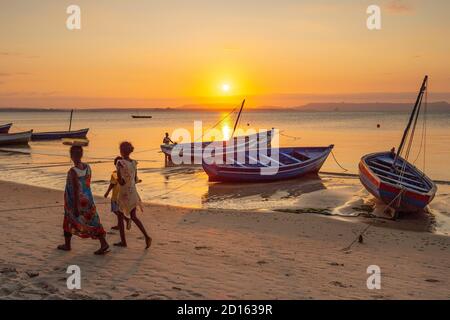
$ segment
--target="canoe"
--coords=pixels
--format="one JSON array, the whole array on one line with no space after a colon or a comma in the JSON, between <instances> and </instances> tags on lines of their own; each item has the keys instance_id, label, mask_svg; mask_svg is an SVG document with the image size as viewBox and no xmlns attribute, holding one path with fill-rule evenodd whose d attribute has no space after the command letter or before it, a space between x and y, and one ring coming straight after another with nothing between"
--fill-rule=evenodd
<instances>
[{"instance_id":1,"label":"canoe","mask_svg":"<svg viewBox=\"0 0 450 320\"><path fill-rule=\"evenodd\" d=\"M400 211L414 212L424 209L433 199L437 190L435 183L416 167L401 157L398 157L394 167L395 154L388 152L381 152L367 155L362 158L359 164L359 177L361 182L364 186L371 194L385 203L390 205Z\"/></svg>"},{"instance_id":2,"label":"canoe","mask_svg":"<svg viewBox=\"0 0 450 320\"><path fill-rule=\"evenodd\" d=\"M132 115L132 118L137 119L150 119L153 117L151 116L146 116Z\"/></svg>"},{"instance_id":3,"label":"canoe","mask_svg":"<svg viewBox=\"0 0 450 320\"><path fill-rule=\"evenodd\" d=\"M0 134L0 146L11 145L27 145L31 138L32 133L32 129L31 131L9 134Z\"/></svg>"},{"instance_id":4,"label":"canoe","mask_svg":"<svg viewBox=\"0 0 450 320\"><path fill-rule=\"evenodd\" d=\"M209 164L204 160L202 164L205 171L209 177L209 181L234 182L262 182L283 180L301 177L308 174L317 174L330 153L335 146L331 145L327 147L296 147L272 149L270 157L259 152L257 160L250 152L246 152L244 163L236 161L236 158L227 160L228 164L217 164L215 163ZM270 169L270 165L275 168L269 175L263 171ZM273 156L274 152L278 152L278 158Z\"/></svg>"},{"instance_id":5,"label":"canoe","mask_svg":"<svg viewBox=\"0 0 450 320\"><path fill-rule=\"evenodd\" d=\"M160 147L162 152L166 155L170 157L175 164L193 164L202 165L203 153L206 147L208 147L213 142L209 141L207 142L200 142L176 144L162 144ZM252 134L247 136L234 137L234 148L240 150L244 148L248 150L262 145L266 146L270 145L274 135L274 130ZM226 148L232 142L228 141L218 141L216 143L223 146L220 151L220 155L230 151ZM182 157L185 161L182 163L175 163L176 157Z\"/></svg>"},{"instance_id":6,"label":"canoe","mask_svg":"<svg viewBox=\"0 0 450 320\"><path fill-rule=\"evenodd\" d=\"M0 134L3 134L8 133L12 125L12 123L8 123L10 124L0 125Z\"/></svg>"},{"instance_id":7,"label":"canoe","mask_svg":"<svg viewBox=\"0 0 450 320\"><path fill-rule=\"evenodd\" d=\"M65 138L86 138L87 134L89 130L88 128L84 129L83 129L75 131L63 131L47 132L33 133L32 136L31 140L33 141L54 140L59 140Z\"/></svg>"}]
</instances>

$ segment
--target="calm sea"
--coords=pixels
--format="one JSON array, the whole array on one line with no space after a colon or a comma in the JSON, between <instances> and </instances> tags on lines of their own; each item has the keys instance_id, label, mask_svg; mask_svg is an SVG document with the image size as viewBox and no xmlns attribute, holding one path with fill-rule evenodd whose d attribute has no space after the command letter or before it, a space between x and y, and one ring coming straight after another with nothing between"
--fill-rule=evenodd
<instances>
[{"instance_id":1,"label":"calm sea","mask_svg":"<svg viewBox=\"0 0 450 320\"><path fill-rule=\"evenodd\" d=\"M257 209L268 209L295 206L305 194L338 187L339 181L355 189L361 189L357 178L340 179L328 174L321 174L320 180L279 182L262 185L228 185L208 183L208 179L201 167L165 167L163 154L158 149L165 132L172 133L175 129L182 128L193 131L194 121L203 121L203 128L208 129L224 117L226 112L165 111L151 111L152 119L131 119L132 111L75 111L72 129L90 128L89 135L90 144L85 149L85 161L91 163L93 171L93 192L101 196L106 189L113 166L112 159L118 155L118 146L121 141L130 140L135 146L134 158L139 161L139 175L143 181L138 187L143 199L151 202L190 207ZM280 146L322 146L335 145L334 153L339 163L351 173L356 173L360 157L368 153L388 150L398 145L409 115L401 112L384 113L368 112L308 112L286 111L245 111L240 122L240 128L269 129L273 127L281 129ZM20 148L21 153L0 152L0 179L63 190L69 165L68 148L59 141L46 142L31 142L29 148ZM410 161L417 158L416 165L422 169L424 161L423 154L425 149L425 171L432 179L450 181L449 163L450 159L450 113L429 113L427 117L426 146L420 147L422 124L418 124L415 143ZM14 122L11 133L32 129L36 131L67 130L69 113L59 112L0 112L0 124ZM330 156L322 168L324 172L344 172ZM231 133L235 117L229 117L217 127L226 135ZM447 185L439 185L441 200L450 205ZM445 209L439 209L446 218L450 215ZM140 112L142 116L150 112Z\"/></svg>"}]
</instances>

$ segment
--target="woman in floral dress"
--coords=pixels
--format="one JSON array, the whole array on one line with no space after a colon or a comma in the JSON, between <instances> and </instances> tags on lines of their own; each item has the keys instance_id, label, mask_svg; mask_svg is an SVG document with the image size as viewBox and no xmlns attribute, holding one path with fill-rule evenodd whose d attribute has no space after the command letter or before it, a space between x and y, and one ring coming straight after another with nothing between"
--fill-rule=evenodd
<instances>
[{"instance_id":1,"label":"woman in floral dress","mask_svg":"<svg viewBox=\"0 0 450 320\"><path fill-rule=\"evenodd\" d=\"M94 252L97 255L102 255L109 252L109 246L105 239L106 233L101 225L99 216L97 212L90 186L91 178L91 169L89 165L82 162L83 150L81 146L72 146L70 150L70 155L74 165L69 171L67 177L64 199L64 219L63 224L65 244L58 246L58 250L70 251L72 235L76 235L82 238L99 239L101 248Z\"/></svg>"}]
</instances>

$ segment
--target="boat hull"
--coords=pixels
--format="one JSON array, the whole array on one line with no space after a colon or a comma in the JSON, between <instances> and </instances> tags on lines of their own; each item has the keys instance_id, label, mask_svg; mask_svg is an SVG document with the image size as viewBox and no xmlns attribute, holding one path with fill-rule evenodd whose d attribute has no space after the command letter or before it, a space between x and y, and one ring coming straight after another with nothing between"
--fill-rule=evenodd
<instances>
[{"instance_id":1,"label":"boat hull","mask_svg":"<svg viewBox=\"0 0 450 320\"><path fill-rule=\"evenodd\" d=\"M0 134L4 134L8 133L12 125L12 123L8 123L10 124L0 125Z\"/></svg>"},{"instance_id":2,"label":"boat hull","mask_svg":"<svg viewBox=\"0 0 450 320\"><path fill-rule=\"evenodd\" d=\"M170 144L162 144L160 147L162 152L167 156L173 159L177 156L181 157L186 160L183 164L194 164L201 165L204 157L204 150L213 142L197 142L193 143L177 144L178 145ZM234 144L235 150L240 150L244 148L247 150L256 148L259 146L270 146L275 131L266 131L268 132L257 133L248 136L235 138ZM230 151L227 147L230 141L219 141L214 143L224 146L215 151L216 156L218 157L234 151ZM240 144L239 138L244 138L244 142Z\"/></svg>"},{"instance_id":3,"label":"boat hull","mask_svg":"<svg viewBox=\"0 0 450 320\"><path fill-rule=\"evenodd\" d=\"M295 149L304 152L310 152L314 151L318 155L303 162L286 165L281 163L274 174L262 174L261 167L243 166L237 166L210 164L203 162L203 168L207 174L210 182L264 182L284 180L297 178L318 173L332 150L333 146L327 147L293 148L283 148L277 149L280 154Z\"/></svg>"},{"instance_id":4,"label":"boat hull","mask_svg":"<svg viewBox=\"0 0 450 320\"><path fill-rule=\"evenodd\" d=\"M26 132L17 133L11 134L0 134L0 146L22 145L27 145L31 139L32 131L28 131Z\"/></svg>"},{"instance_id":5,"label":"boat hull","mask_svg":"<svg viewBox=\"0 0 450 320\"><path fill-rule=\"evenodd\" d=\"M69 131L49 132L33 133L32 136L31 140L34 141L55 140L59 140L65 138L81 138L79 139L86 138L89 129L87 128L75 131Z\"/></svg>"},{"instance_id":6,"label":"boat hull","mask_svg":"<svg viewBox=\"0 0 450 320\"><path fill-rule=\"evenodd\" d=\"M409 188L406 186L383 180L383 176L377 173L369 164L369 159L388 159L389 155L388 151L383 153L377 153L364 156L359 163L359 179L363 186L375 197L386 204L394 208L398 211L405 212L416 212L424 209L433 199L437 190L436 186L432 181L416 168L414 166L410 165L407 170L413 173L417 173L418 177L422 177L424 185L429 186L429 190L417 191L413 187ZM402 162L407 160L399 158Z\"/></svg>"}]
</instances>

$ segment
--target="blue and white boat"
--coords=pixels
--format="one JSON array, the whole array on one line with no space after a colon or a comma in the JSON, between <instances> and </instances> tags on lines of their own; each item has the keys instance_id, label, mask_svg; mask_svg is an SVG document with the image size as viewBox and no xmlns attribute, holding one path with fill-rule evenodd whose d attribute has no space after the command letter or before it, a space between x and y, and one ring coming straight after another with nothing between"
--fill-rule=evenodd
<instances>
[{"instance_id":1,"label":"blue and white boat","mask_svg":"<svg viewBox=\"0 0 450 320\"><path fill-rule=\"evenodd\" d=\"M270 155L266 155L260 152L256 153L256 158L252 151L246 151L245 156L245 161L240 162L235 159L239 158L228 159L225 164L207 163L208 161L203 160L203 168L209 177L209 181L234 182L263 182L290 179L299 177L310 174L317 174L328 157L334 146L331 145L327 147L294 147L274 149L270 150ZM277 153L277 156L272 156Z\"/></svg>"}]
</instances>

